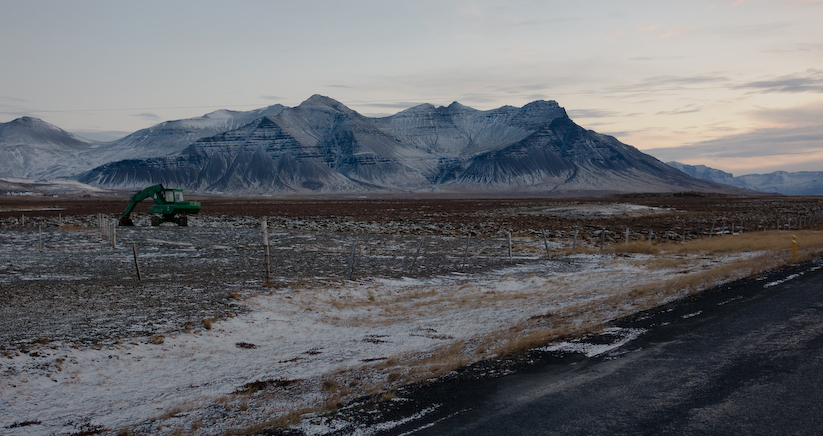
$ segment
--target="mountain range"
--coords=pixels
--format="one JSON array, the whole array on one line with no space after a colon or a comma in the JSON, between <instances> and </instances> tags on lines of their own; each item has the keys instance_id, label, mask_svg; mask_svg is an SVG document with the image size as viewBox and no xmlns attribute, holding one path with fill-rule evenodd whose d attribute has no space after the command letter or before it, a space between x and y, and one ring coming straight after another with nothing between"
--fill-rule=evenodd
<instances>
[{"instance_id":1,"label":"mountain range","mask_svg":"<svg viewBox=\"0 0 823 436\"><path fill-rule=\"evenodd\" d=\"M7 163L0 167L0 177L71 178L90 185L126 189L139 189L157 183L203 193L282 194L349 193L516 193L547 194L566 192L675 192L690 191L743 192L737 188L693 178L609 136L579 127L568 116L565 110L553 101L535 101L520 108L508 106L482 112L455 102L444 108L424 103L385 118L366 117L330 98L316 94L296 107L273 106L246 112L220 110L197 118L165 122L136 132L118 140L104 143L90 141L29 116L0 125L0 159Z\"/></svg>"},{"instance_id":2,"label":"mountain range","mask_svg":"<svg viewBox=\"0 0 823 436\"><path fill-rule=\"evenodd\" d=\"M769 193L777 193L785 195L823 195L823 172L817 171L788 172L780 171L767 174L751 174L739 176L702 165L689 165L674 161L666 163L667 165L674 167L693 177L705 180L751 190Z\"/></svg>"}]
</instances>

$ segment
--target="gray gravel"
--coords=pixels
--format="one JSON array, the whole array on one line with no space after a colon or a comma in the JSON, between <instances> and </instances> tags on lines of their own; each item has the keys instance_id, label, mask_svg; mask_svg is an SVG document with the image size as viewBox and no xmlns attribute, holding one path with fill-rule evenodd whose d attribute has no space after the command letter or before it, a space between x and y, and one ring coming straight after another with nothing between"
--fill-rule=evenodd
<instances>
[{"instance_id":1,"label":"gray gravel","mask_svg":"<svg viewBox=\"0 0 823 436\"><path fill-rule=\"evenodd\" d=\"M136 227L117 227L116 248L97 228L96 216L45 219L22 226L6 223L0 229L0 350L26 350L31 343L65 342L85 346L105 346L124 341L150 341L154 335L204 326L204 320L232 316L249 310L241 303L247 295L302 285L316 278L346 280L352 248L355 243L355 261L352 278L409 276L416 277L492 270L509 264L506 238L471 238L467 250L465 236L425 236L417 260L413 258L422 237L404 234L382 234L353 222L351 232L322 232L313 230L317 224L309 220L271 220L269 226L272 287L266 287L264 253L260 221L250 218L196 217L187 228L168 225L153 228L138 220ZM542 241L534 240L529 247L516 245L514 255L517 263L542 261ZM137 247L143 281L137 281L132 244ZM70 222L75 224L71 229L57 226Z\"/></svg>"}]
</instances>

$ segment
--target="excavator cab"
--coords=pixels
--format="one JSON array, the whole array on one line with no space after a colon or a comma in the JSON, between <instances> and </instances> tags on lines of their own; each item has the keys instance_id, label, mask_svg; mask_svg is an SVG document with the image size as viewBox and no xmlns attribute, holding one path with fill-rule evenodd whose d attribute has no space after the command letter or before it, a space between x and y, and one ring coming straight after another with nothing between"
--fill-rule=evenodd
<instances>
[{"instance_id":1,"label":"excavator cab","mask_svg":"<svg viewBox=\"0 0 823 436\"><path fill-rule=\"evenodd\" d=\"M200 203L193 201L185 201L182 190L178 189L168 189L163 187L161 183L142 190L132 195L128 206L121 215L120 222L120 226L134 226L133 222L129 216L138 202L150 197L154 200L155 204L149 207L149 213L158 214L152 217L151 222L152 226L158 226L164 222L173 222L181 226L187 226L187 215L192 214L197 214L200 210Z\"/></svg>"},{"instance_id":2,"label":"excavator cab","mask_svg":"<svg viewBox=\"0 0 823 436\"><path fill-rule=\"evenodd\" d=\"M165 189L164 194L166 203L182 203L185 201L183 195L183 191L178 189Z\"/></svg>"}]
</instances>

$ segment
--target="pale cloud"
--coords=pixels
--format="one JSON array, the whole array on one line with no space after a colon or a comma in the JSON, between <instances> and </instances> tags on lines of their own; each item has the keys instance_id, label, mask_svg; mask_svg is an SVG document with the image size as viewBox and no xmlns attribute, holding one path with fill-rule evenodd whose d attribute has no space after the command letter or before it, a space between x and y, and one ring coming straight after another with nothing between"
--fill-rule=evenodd
<instances>
[{"instance_id":1,"label":"pale cloud","mask_svg":"<svg viewBox=\"0 0 823 436\"><path fill-rule=\"evenodd\" d=\"M627 115L613 110L594 109L572 109L567 111L571 118L580 118L584 119L595 118L601 118L624 117ZM592 126L592 123L587 123L587 126Z\"/></svg>"},{"instance_id":2,"label":"pale cloud","mask_svg":"<svg viewBox=\"0 0 823 436\"><path fill-rule=\"evenodd\" d=\"M163 119L159 116L159 115L151 113L142 113L138 114L132 114L132 116L146 120L151 121L155 121Z\"/></svg>"},{"instance_id":3,"label":"pale cloud","mask_svg":"<svg viewBox=\"0 0 823 436\"><path fill-rule=\"evenodd\" d=\"M705 88L725 88L730 79L726 76L717 74L707 73L706 74L686 75L671 75L647 77L636 83L614 86L607 89L607 92L613 92L617 93L628 92L645 92L654 93L665 90L682 90L693 89L694 87Z\"/></svg>"},{"instance_id":4,"label":"pale cloud","mask_svg":"<svg viewBox=\"0 0 823 436\"><path fill-rule=\"evenodd\" d=\"M760 122L776 124L786 127L819 125L821 120L823 120L823 101L819 101L811 103L792 107L780 108L772 108L760 107L756 109L744 112L743 114Z\"/></svg>"},{"instance_id":5,"label":"pale cloud","mask_svg":"<svg viewBox=\"0 0 823 436\"><path fill-rule=\"evenodd\" d=\"M606 40L610 42L616 42L625 36L626 32L623 30L616 30L607 34L604 38Z\"/></svg>"},{"instance_id":6,"label":"pale cloud","mask_svg":"<svg viewBox=\"0 0 823 436\"><path fill-rule=\"evenodd\" d=\"M642 151L664 161L676 161L692 164L701 164L727 171L748 168L760 168L764 169L782 165L785 171L798 171L802 164L823 159L823 126L760 129L746 133L723 136L719 138L678 147L646 149Z\"/></svg>"},{"instance_id":7,"label":"pale cloud","mask_svg":"<svg viewBox=\"0 0 823 436\"><path fill-rule=\"evenodd\" d=\"M780 76L769 79L749 82L739 85L738 88L743 88L754 89L762 93L804 93L806 92L819 93L823 92L823 70L815 69L809 69L803 72Z\"/></svg>"},{"instance_id":8,"label":"pale cloud","mask_svg":"<svg viewBox=\"0 0 823 436\"><path fill-rule=\"evenodd\" d=\"M658 111L655 115L680 115L690 113L694 113L702 111L702 107L699 107L693 104L690 104L673 110L667 111Z\"/></svg>"},{"instance_id":9,"label":"pale cloud","mask_svg":"<svg viewBox=\"0 0 823 436\"><path fill-rule=\"evenodd\" d=\"M637 29L640 32L647 33L651 33L659 37L664 38L669 38L681 35L688 32L692 30L692 27L665 28L660 25L651 25L649 26L641 27Z\"/></svg>"},{"instance_id":10,"label":"pale cloud","mask_svg":"<svg viewBox=\"0 0 823 436\"><path fill-rule=\"evenodd\" d=\"M474 18L485 18L482 8L477 2L471 1L465 1L460 3L457 9L458 14L461 15Z\"/></svg>"}]
</instances>

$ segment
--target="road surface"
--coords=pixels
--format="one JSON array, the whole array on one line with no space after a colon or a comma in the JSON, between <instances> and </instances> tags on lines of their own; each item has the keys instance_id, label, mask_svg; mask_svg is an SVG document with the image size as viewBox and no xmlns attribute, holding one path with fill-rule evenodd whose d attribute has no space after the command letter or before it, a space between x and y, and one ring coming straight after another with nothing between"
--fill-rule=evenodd
<instances>
[{"instance_id":1,"label":"road surface","mask_svg":"<svg viewBox=\"0 0 823 436\"><path fill-rule=\"evenodd\" d=\"M717 288L689 301L675 304L618 324L621 328L646 330L638 338L599 356L588 359L578 353L546 354L539 363L505 377L445 381L408 392L415 409L404 406L402 416L386 414L386 422L373 422L357 430L363 434L392 435L671 435L691 434L804 435L823 434L823 265L819 261Z\"/></svg>"}]
</instances>

